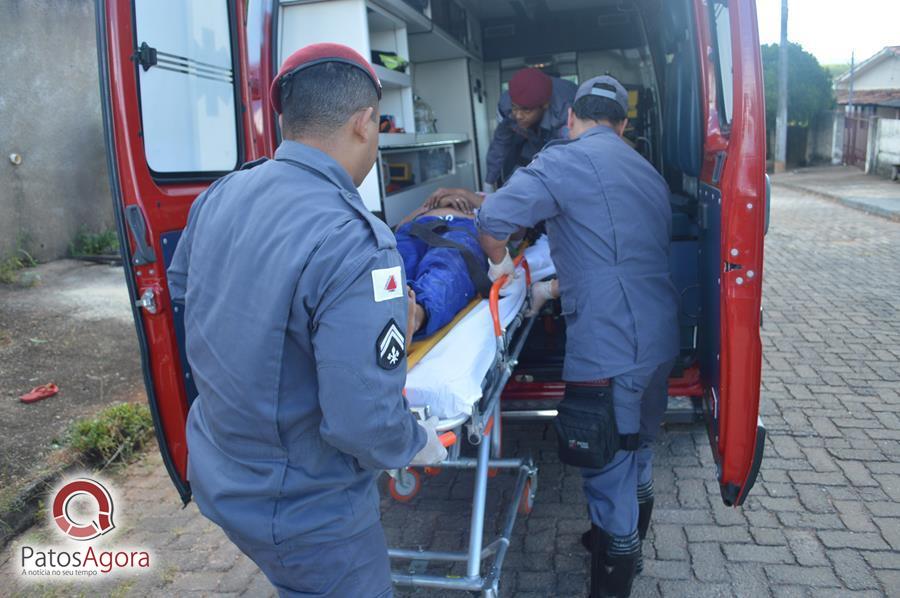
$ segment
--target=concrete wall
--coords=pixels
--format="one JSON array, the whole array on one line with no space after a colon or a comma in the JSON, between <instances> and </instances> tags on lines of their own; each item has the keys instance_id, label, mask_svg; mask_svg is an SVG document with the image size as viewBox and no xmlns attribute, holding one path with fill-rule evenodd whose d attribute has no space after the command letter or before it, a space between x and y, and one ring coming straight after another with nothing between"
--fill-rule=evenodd
<instances>
[{"instance_id":1,"label":"concrete wall","mask_svg":"<svg viewBox=\"0 0 900 598\"><path fill-rule=\"evenodd\" d=\"M843 109L839 108L834 114L832 134L832 148L831 161L833 165L839 165L843 163L843 150L844 140L845 116Z\"/></svg>"},{"instance_id":2,"label":"concrete wall","mask_svg":"<svg viewBox=\"0 0 900 598\"><path fill-rule=\"evenodd\" d=\"M878 119L876 128L874 144L874 150L871 155L871 170L882 176L890 176L893 164L900 164L900 119Z\"/></svg>"},{"instance_id":3,"label":"concrete wall","mask_svg":"<svg viewBox=\"0 0 900 598\"><path fill-rule=\"evenodd\" d=\"M815 118L810 126L807 139L806 156L807 163L815 163L830 162L832 158L833 131L835 116L833 112L825 112Z\"/></svg>"},{"instance_id":4,"label":"concrete wall","mask_svg":"<svg viewBox=\"0 0 900 598\"><path fill-rule=\"evenodd\" d=\"M114 226L108 181L100 108L93 0L3 0L0 4L0 108L0 260L14 253L21 247L41 261L65 256L70 242L79 230L98 232ZM16 167L8 157L14 153L21 156L21 164Z\"/></svg>"}]
</instances>

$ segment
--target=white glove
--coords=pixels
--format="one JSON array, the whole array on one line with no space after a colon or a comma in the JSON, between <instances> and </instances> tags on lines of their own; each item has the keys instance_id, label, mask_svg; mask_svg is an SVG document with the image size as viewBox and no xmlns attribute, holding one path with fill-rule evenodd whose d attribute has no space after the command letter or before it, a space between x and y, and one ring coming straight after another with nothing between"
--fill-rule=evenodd
<instances>
[{"instance_id":1,"label":"white glove","mask_svg":"<svg viewBox=\"0 0 900 598\"><path fill-rule=\"evenodd\" d=\"M410 465L420 466L433 465L441 462L446 459L448 454L437 435L436 427L438 423L438 419L435 415L423 421L417 423L425 430L427 438L426 444L412 460Z\"/></svg>"},{"instance_id":2,"label":"white glove","mask_svg":"<svg viewBox=\"0 0 900 598\"><path fill-rule=\"evenodd\" d=\"M532 302L529 310L525 313L526 317L532 317L538 314L547 301L555 298L552 289L552 285L553 281L542 281L534 283L531 287L532 297Z\"/></svg>"},{"instance_id":3,"label":"white glove","mask_svg":"<svg viewBox=\"0 0 900 598\"><path fill-rule=\"evenodd\" d=\"M516 269L508 249L506 249L505 255L499 264L495 264L492 260L488 259L489 266L488 275L489 279L494 282L506 274L507 278L501 289L508 287L515 277L516 273Z\"/></svg>"}]
</instances>

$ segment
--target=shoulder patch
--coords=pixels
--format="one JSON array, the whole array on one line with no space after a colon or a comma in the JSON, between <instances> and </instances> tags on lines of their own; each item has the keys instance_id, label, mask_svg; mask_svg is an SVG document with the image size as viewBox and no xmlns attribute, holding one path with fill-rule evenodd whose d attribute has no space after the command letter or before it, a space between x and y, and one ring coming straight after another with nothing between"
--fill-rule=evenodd
<instances>
[{"instance_id":1,"label":"shoulder patch","mask_svg":"<svg viewBox=\"0 0 900 598\"><path fill-rule=\"evenodd\" d=\"M402 273L400 265L390 268L376 269L371 271L373 284L374 302L380 302L393 299L401 298L406 294L402 284Z\"/></svg>"},{"instance_id":2,"label":"shoulder patch","mask_svg":"<svg viewBox=\"0 0 900 598\"><path fill-rule=\"evenodd\" d=\"M392 370L398 367L402 361L405 354L405 338L395 320L392 318L385 327L376 340L375 348L376 352L376 359L380 368L387 370Z\"/></svg>"}]
</instances>

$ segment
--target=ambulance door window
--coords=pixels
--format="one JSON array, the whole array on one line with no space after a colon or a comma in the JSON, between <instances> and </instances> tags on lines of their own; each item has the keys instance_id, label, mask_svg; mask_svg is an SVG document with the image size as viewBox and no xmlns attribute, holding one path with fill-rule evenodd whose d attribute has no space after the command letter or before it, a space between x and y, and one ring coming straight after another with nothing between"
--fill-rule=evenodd
<instances>
[{"instance_id":1,"label":"ambulance door window","mask_svg":"<svg viewBox=\"0 0 900 598\"><path fill-rule=\"evenodd\" d=\"M715 45L715 60L717 68L717 82L719 102L720 123L723 127L727 127L731 124L733 111L733 62L731 29L729 9L727 5L727 0L717 0L710 3L712 35Z\"/></svg>"},{"instance_id":2,"label":"ambulance door window","mask_svg":"<svg viewBox=\"0 0 900 598\"><path fill-rule=\"evenodd\" d=\"M209 178L235 169L240 158L235 95L235 78L229 4L228 0L206 0L202 2L185 2L181 0L135 0L134 7L143 142L148 165L154 174L162 178L191 176Z\"/></svg>"}]
</instances>

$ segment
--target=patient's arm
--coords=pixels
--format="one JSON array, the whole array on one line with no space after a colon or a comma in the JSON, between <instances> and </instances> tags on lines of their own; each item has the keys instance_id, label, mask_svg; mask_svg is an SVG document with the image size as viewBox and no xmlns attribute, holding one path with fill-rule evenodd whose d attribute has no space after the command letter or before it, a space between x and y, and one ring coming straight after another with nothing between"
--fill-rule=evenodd
<instances>
[{"instance_id":1,"label":"patient's arm","mask_svg":"<svg viewBox=\"0 0 900 598\"><path fill-rule=\"evenodd\" d=\"M416 292L407 284L408 312L406 343L407 348L411 346L413 336L425 323L427 316L424 309L416 300Z\"/></svg>"}]
</instances>

